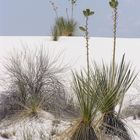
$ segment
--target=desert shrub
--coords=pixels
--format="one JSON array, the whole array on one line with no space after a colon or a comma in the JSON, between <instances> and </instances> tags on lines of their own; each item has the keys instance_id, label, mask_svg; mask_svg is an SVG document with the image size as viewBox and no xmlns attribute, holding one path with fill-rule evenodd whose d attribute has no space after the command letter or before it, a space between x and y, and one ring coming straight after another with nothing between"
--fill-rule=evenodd
<instances>
[{"instance_id":1,"label":"desert shrub","mask_svg":"<svg viewBox=\"0 0 140 140\"><path fill-rule=\"evenodd\" d=\"M60 18L56 18L55 23L52 30L53 40L56 41L57 41L59 36L73 36L75 31L76 31L76 22L72 19L66 19L62 17L58 17Z\"/></svg>"},{"instance_id":2,"label":"desert shrub","mask_svg":"<svg viewBox=\"0 0 140 140\"><path fill-rule=\"evenodd\" d=\"M11 56L7 58L6 62L7 62L4 66L6 71L7 77L7 83L5 89L6 89L3 93L3 99L1 104L4 111L8 113L8 115L10 111L12 113L23 110L27 110L32 114L34 114L40 109L48 110L54 113L55 112L61 112L61 109L65 107L66 105L66 99L64 87L60 79L61 79L60 76L63 71L63 67L62 69L57 63L55 59L54 60L50 59L48 55L46 54L45 49L36 50L31 52L29 49L27 49L20 52L18 52Z\"/></svg>"},{"instance_id":3,"label":"desert shrub","mask_svg":"<svg viewBox=\"0 0 140 140\"><path fill-rule=\"evenodd\" d=\"M77 0L70 0L71 10L71 17L69 17L68 9L66 7L66 17L68 18L65 18L61 16L58 15L58 6L54 5L56 4L50 0L51 1L49 1L52 7L55 14L55 22L53 27L52 28L51 33L52 31L53 41L57 41L59 36L73 36L76 30L77 26L77 24L75 20L74 19L74 7L76 4Z\"/></svg>"}]
</instances>

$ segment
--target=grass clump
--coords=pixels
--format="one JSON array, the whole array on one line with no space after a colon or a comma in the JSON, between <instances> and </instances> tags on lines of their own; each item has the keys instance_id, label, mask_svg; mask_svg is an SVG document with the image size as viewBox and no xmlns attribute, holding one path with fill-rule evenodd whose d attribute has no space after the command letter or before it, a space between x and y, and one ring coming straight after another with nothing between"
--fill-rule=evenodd
<instances>
[{"instance_id":1,"label":"grass clump","mask_svg":"<svg viewBox=\"0 0 140 140\"><path fill-rule=\"evenodd\" d=\"M59 36L73 36L75 31L76 31L76 25L77 25L75 21L71 19L65 19L64 17L60 17L55 20L55 24L52 30L53 40L56 41L57 41Z\"/></svg>"},{"instance_id":2,"label":"grass clump","mask_svg":"<svg viewBox=\"0 0 140 140\"><path fill-rule=\"evenodd\" d=\"M58 8L59 7L55 6L54 2L50 1L51 6L52 5L54 13L55 13L55 22L53 28L52 26L52 31L53 41L57 41L59 36L73 36L75 32L77 27L77 23L75 21L73 17L74 9L75 4L76 6L76 0L70 0L71 6L71 17L69 17L68 9L66 7L66 14L67 18L65 18L62 16L58 16Z\"/></svg>"},{"instance_id":3,"label":"grass clump","mask_svg":"<svg viewBox=\"0 0 140 140\"><path fill-rule=\"evenodd\" d=\"M2 102L3 106L2 107L6 110L7 108L7 113L11 112L12 113L20 112L21 111L26 110L26 113L33 114L33 115L37 114L37 111L42 110L46 110L55 113L56 110L62 111L61 110L66 104L65 96L65 92L63 84L61 83L60 76L63 70L59 64L56 64L56 60L55 59L50 61L49 56L46 54L45 49L36 50L35 52L31 52L29 51L31 50L27 49L10 56L7 60L5 66L7 77L7 85L6 89L3 94L5 94L5 98Z\"/></svg>"}]
</instances>

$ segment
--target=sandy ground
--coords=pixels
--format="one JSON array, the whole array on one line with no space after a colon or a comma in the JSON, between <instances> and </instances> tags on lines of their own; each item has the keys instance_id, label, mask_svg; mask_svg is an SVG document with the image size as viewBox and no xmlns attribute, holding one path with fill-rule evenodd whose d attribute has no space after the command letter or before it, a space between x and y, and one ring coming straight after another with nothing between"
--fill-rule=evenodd
<instances>
[{"instance_id":1,"label":"sandy ground","mask_svg":"<svg viewBox=\"0 0 140 140\"><path fill-rule=\"evenodd\" d=\"M5 62L5 58L14 53L25 48L29 48L31 52L35 51L38 47L43 47L45 51L49 54L50 58L57 59L58 61L58 65L62 64L61 65L66 67L66 71L63 77L65 82L65 85L67 88L69 92L70 90L71 72L73 70L80 71L81 69L82 68L86 66L86 56L85 39L82 37L61 37L58 42L52 41L50 37L0 37L0 68L1 66L0 73L0 80L4 78L5 77L3 65L6 61ZM116 58L117 62L121 60L122 55L125 53L126 55L126 61L131 63L132 64L132 68L135 68L136 72L139 72L140 68L140 62L139 64L140 54L140 39L127 39L119 38L121 39L117 39L117 45ZM102 61L103 61L108 64L109 64L112 57L112 39L110 38L92 38L91 36L90 41L90 57L91 63L95 61L98 63L102 63ZM124 104L124 108L125 107L131 104L140 104L140 93L139 95L140 90L139 85L139 81L137 80L136 82L128 92L125 98ZM126 123L131 126L134 130L135 131L131 131L132 137L134 134L134 140L139 140L140 138L140 122L139 120L135 121L128 119ZM4 90L1 84L0 89L0 90ZM0 139L0 140L4 140L5 139ZM135 133L136 130L136 135Z\"/></svg>"}]
</instances>

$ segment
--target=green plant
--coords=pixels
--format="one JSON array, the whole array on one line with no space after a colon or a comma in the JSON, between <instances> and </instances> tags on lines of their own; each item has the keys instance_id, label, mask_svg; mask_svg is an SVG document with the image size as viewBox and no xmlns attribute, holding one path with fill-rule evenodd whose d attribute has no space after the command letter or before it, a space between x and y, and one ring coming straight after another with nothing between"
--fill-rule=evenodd
<instances>
[{"instance_id":1,"label":"green plant","mask_svg":"<svg viewBox=\"0 0 140 140\"><path fill-rule=\"evenodd\" d=\"M21 117L24 116L22 117L26 116L35 117L33 116L38 117L38 113L42 110L43 106L43 104L44 100L42 98L42 101L37 98L33 97L30 97L33 99L30 99L29 103L25 105L24 105L21 103L18 104L22 107L23 107L23 111L20 115Z\"/></svg>"},{"instance_id":2,"label":"green plant","mask_svg":"<svg viewBox=\"0 0 140 140\"><path fill-rule=\"evenodd\" d=\"M53 40L54 41L58 41L58 27L55 25L52 30Z\"/></svg>"},{"instance_id":3,"label":"green plant","mask_svg":"<svg viewBox=\"0 0 140 140\"><path fill-rule=\"evenodd\" d=\"M52 31L53 41L57 41L59 36L73 36L76 30L77 24L74 19L73 16L74 5L76 4L76 0L70 0L71 4L71 9L72 7L71 12L71 18L69 18L68 10L66 7L66 12L67 18L61 17L58 16L58 12L57 11L58 7L55 6L54 2L50 1L50 3L52 6L56 16L54 25L52 29Z\"/></svg>"},{"instance_id":4,"label":"green plant","mask_svg":"<svg viewBox=\"0 0 140 140\"><path fill-rule=\"evenodd\" d=\"M105 133L106 134L114 136L117 136L125 140L131 140L124 123L122 122L120 118L118 118L116 113L114 109L115 109L116 105L118 105L128 90L135 79L136 77L134 74L134 72L130 70L130 68L129 64L125 64L124 57L124 55L120 64L121 65L115 65L114 74L114 82L112 82L112 75L113 71L112 66L112 62L109 68L108 66L104 65L101 67L96 64L95 63L94 70L91 67L90 78L90 87L91 85L90 89L97 92L97 98L99 106L99 110L102 114L103 118L103 123L100 124L102 124L101 127Z\"/></svg>"},{"instance_id":5,"label":"green plant","mask_svg":"<svg viewBox=\"0 0 140 140\"><path fill-rule=\"evenodd\" d=\"M94 14L94 12L89 9L87 9L83 11L83 15L84 15L86 19L86 23L85 27L80 27L80 28L85 34L86 43L87 59L87 72L84 74L82 71L80 76L78 73L73 74L73 79L74 77L73 84L74 82L73 88L78 100L79 107L81 112L81 116L74 128L73 126L72 128L73 130L70 137L71 140L96 140L98 139L96 133L94 129L93 124L97 111L97 106L98 106L96 98L95 99L96 93L92 93L92 97L89 95L91 95L90 91L91 92L89 84L90 84L89 71L89 48L88 25L88 17Z\"/></svg>"},{"instance_id":6,"label":"green plant","mask_svg":"<svg viewBox=\"0 0 140 140\"><path fill-rule=\"evenodd\" d=\"M98 111L98 105L96 95L97 97L96 92L94 92L90 89L88 88L90 87L89 85L87 72L85 77L81 71L81 75L78 75L77 73L73 75L74 79L74 91L77 97L80 108L81 114L81 118L78 123L77 127L75 128L75 132L73 134L71 138L71 140L96 140L98 139L96 135L96 133L93 126L93 123L95 119L97 111ZM89 95L93 94L92 95L92 96Z\"/></svg>"},{"instance_id":7,"label":"green plant","mask_svg":"<svg viewBox=\"0 0 140 140\"><path fill-rule=\"evenodd\" d=\"M76 29L76 22L73 20L66 19L62 17L60 17L56 19L55 24L52 30L53 39L54 41L58 40L58 37L61 36L73 36L74 33Z\"/></svg>"}]
</instances>

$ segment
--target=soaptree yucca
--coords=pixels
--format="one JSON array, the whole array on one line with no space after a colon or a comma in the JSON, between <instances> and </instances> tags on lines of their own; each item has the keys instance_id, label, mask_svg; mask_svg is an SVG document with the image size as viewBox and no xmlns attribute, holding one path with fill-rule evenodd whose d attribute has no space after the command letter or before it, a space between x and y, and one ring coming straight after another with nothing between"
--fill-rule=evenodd
<instances>
[{"instance_id":1,"label":"soaptree yucca","mask_svg":"<svg viewBox=\"0 0 140 140\"><path fill-rule=\"evenodd\" d=\"M89 62L89 45L88 28L88 20L89 16L93 15L95 13L92 11L89 10L91 9L87 9L83 11L83 15L85 16L86 22L85 26L83 27L82 25L80 28L85 34L86 43L87 61L87 69L85 73L81 72L80 76L78 73L73 74L74 79L73 81L74 85L73 88L78 100L79 107L81 112L81 116L77 123L77 125L73 131L71 138L71 140L96 140L98 139L96 134L95 129L93 125L94 119L95 121L96 114L98 110L98 105L96 96L96 91L92 91L90 88L90 79ZM92 96L89 95L93 94L92 95Z\"/></svg>"},{"instance_id":2,"label":"soaptree yucca","mask_svg":"<svg viewBox=\"0 0 140 140\"><path fill-rule=\"evenodd\" d=\"M133 82L136 76L134 75L134 71L131 71L129 64L125 64L124 55L121 62L119 65L115 65L114 74L114 82L112 82L112 72L113 74L112 63L109 67L104 64L103 65L102 67L97 65L97 64L94 65L94 69L91 69L90 75L91 81L90 87L91 85L93 88L93 92L94 91L96 90L97 94L98 94L97 99L98 97L99 110L102 114L103 118L103 122L101 126L102 130L106 133L105 134L113 136L117 136L122 139L125 140L129 140L131 139L123 122L118 116L117 118L117 114L115 111L115 106L119 104L121 100L124 96ZM94 88L96 88L98 89L94 89Z\"/></svg>"},{"instance_id":3,"label":"soaptree yucca","mask_svg":"<svg viewBox=\"0 0 140 140\"><path fill-rule=\"evenodd\" d=\"M73 86L75 94L76 94L81 113L81 118L80 118L77 126L74 131L73 136L72 134L71 140L97 140L97 138L95 130L93 126L93 123L95 119L97 111L98 111L98 105L96 95L97 97L95 90L93 93L93 91L89 89L88 75L86 74L84 75L81 71L81 73L79 76L77 73L73 75L74 79L74 86ZM92 96L89 95L93 94L92 95Z\"/></svg>"},{"instance_id":4,"label":"soaptree yucca","mask_svg":"<svg viewBox=\"0 0 140 140\"><path fill-rule=\"evenodd\" d=\"M98 139L96 133L94 123L98 109L97 110L98 106L96 95L97 96L95 91L93 92L90 88L89 84L90 84L89 58L89 46L88 27L88 20L89 16L93 15L95 13L89 9L87 9L83 11L83 15L85 16L86 22L85 26L81 26L80 29L84 32L86 41L86 43L87 67L85 71L81 71L81 75L76 72L73 73L73 90L77 98L78 109L79 107L80 109L80 115L78 119L76 119L75 123L69 128L67 134L63 139L78 140L96 140ZM60 139L62 140L62 136ZM92 98L91 96L92 94ZM92 92L94 93L91 93Z\"/></svg>"}]
</instances>

